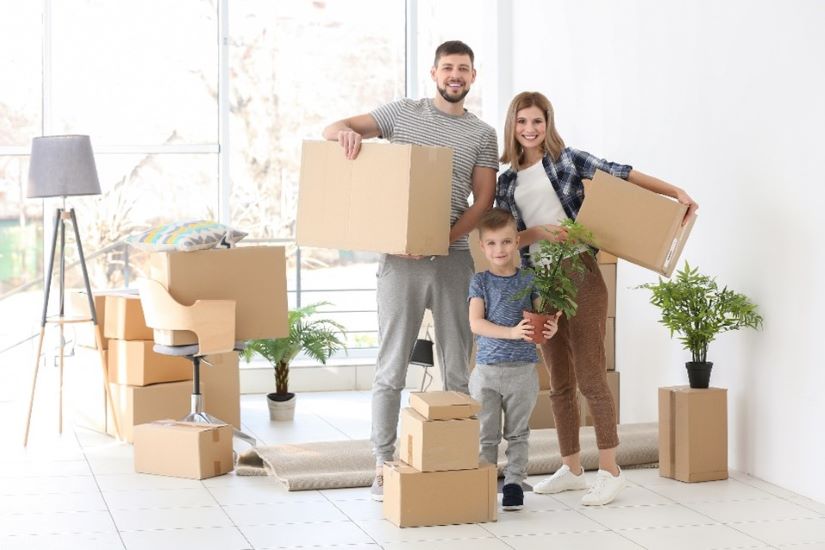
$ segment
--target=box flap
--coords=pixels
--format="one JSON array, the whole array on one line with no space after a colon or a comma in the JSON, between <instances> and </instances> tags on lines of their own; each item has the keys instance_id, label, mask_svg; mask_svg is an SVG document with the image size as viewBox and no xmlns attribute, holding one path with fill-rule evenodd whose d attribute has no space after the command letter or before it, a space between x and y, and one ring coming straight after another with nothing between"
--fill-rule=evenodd
<instances>
[{"instance_id":1,"label":"box flap","mask_svg":"<svg viewBox=\"0 0 825 550\"><path fill-rule=\"evenodd\" d=\"M473 416L479 412L481 408L480 404L469 396L460 392L450 391L439 391L437 392L417 392L411 393L409 402L412 407L428 420L451 419L467 418Z\"/></svg>"}]
</instances>

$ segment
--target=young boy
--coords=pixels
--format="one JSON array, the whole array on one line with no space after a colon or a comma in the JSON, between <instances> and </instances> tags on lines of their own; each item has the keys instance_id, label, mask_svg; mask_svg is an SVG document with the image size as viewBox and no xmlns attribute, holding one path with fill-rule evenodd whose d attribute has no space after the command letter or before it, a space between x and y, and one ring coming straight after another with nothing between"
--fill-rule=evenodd
<instances>
[{"instance_id":1,"label":"young boy","mask_svg":"<svg viewBox=\"0 0 825 550\"><path fill-rule=\"evenodd\" d=\"M477 363L470 377L469 388L472 397L481 402L480 423L480 456L483 461L493 464L497 464L498 446L502 437L502 410L504 414L503 436L508 442L502 503L503 510L519 510L523 505L523 491L520 483L525 479L528 459L529 418L535 404L539 389L535 365L538 361L536 346L531 340L534 329L522 316L522 311L531 309L535 291L524 291L532 287L532 277L513 265L519 242L516 223L511 213L496 207L485 214L478 225L481 247L490 265L489 270L475 274L470 285L469 298L469 313L471 329L477 337ZM558 314L543 327L544 336L551 339L558 327Z\"/></svg>"}]
</instances>

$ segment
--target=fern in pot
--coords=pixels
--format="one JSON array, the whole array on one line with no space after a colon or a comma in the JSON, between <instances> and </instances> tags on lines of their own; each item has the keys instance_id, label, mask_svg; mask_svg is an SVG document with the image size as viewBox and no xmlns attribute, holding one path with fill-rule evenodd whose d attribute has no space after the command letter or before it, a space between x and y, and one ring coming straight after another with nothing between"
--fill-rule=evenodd
<instances>
[{"instance_id":1,"label":"fern in pot","mask_svg":"<svg viewBox=\"0 0 825 550\"><path fill-rule=\"evenodd\" d=\"M720 289L715 278L702 274L686 262L670 281L660 278L658 282L637 286L651 291L650 303L658 307L661 312L660 322L670 330L671 337L677 333L684 349L691 352L691 361L686 363L691 388L707 388L713 363L707 361L708 346L720 333L745 328L760 329L764 320L757 310L757 306L744 295L724 287Z\"/></svg>"},{"instance_id":2,"label":"fern in pot","mask_svg":"<svg viewBox=\"0 0 825 550\"><path fill-rule=\"evenodd\" d=\"M258 354L269 362L274 369L275 385L275 392L267 394L271 420L293 420L296 395L289 391L289 365L302 350L311 358L325 365L327 360L337 351L345 349L344 336L344 327L337 322L327 319L312 319L319 307L326 306L328 302L322 302L288 311L288 336L275 339L258 339L249 341L242 353L248 363L254 354Z\"/></svg>"}]
</instances>

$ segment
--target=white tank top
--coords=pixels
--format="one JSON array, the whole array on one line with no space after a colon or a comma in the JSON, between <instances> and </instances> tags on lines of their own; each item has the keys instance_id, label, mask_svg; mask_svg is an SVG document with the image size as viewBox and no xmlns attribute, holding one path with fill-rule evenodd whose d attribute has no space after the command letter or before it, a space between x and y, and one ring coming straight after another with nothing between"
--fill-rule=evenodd
<instances>
[{"instance_id":1,"label":"white tank top","mask_svg":"<svg viewBox=\"0 0 825 550\"><path fill-rule=\"evenodd\" d=\"M563 220L568 218L543 167L543 163L539 161L529 167L518 172L514 196L515 201L527 228L545 224L560 225ZM531 255L538 250L540 240L531 245L529 250Z\"/></svg>"}]
</instances>

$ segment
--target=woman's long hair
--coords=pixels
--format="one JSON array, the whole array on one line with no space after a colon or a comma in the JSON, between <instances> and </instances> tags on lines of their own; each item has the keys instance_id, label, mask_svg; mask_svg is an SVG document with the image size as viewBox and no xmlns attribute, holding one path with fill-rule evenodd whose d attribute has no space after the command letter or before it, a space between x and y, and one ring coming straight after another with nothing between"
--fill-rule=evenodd
<instances>
[{"instance_id":1,"label":"woman's long hair","mask_svg":"<svg viewBox=\"0 0 825 550\"><path fill-rule=\"evenodd\" d=\"M503 152L500 159L502 163L509 163L511 168L516 172L520 170L524 163L524 153L523 148L515 136L516 121L518 112L524 109L535 106L543 112L546 123L546 135L542 147L544 152L549 154L553 161L557 161L565 145L555 126L553 107L549 100L542 94L538 92L522 92L514 97L507 111L504 130L504 143Z\"/></svg>"}]
</instances>

